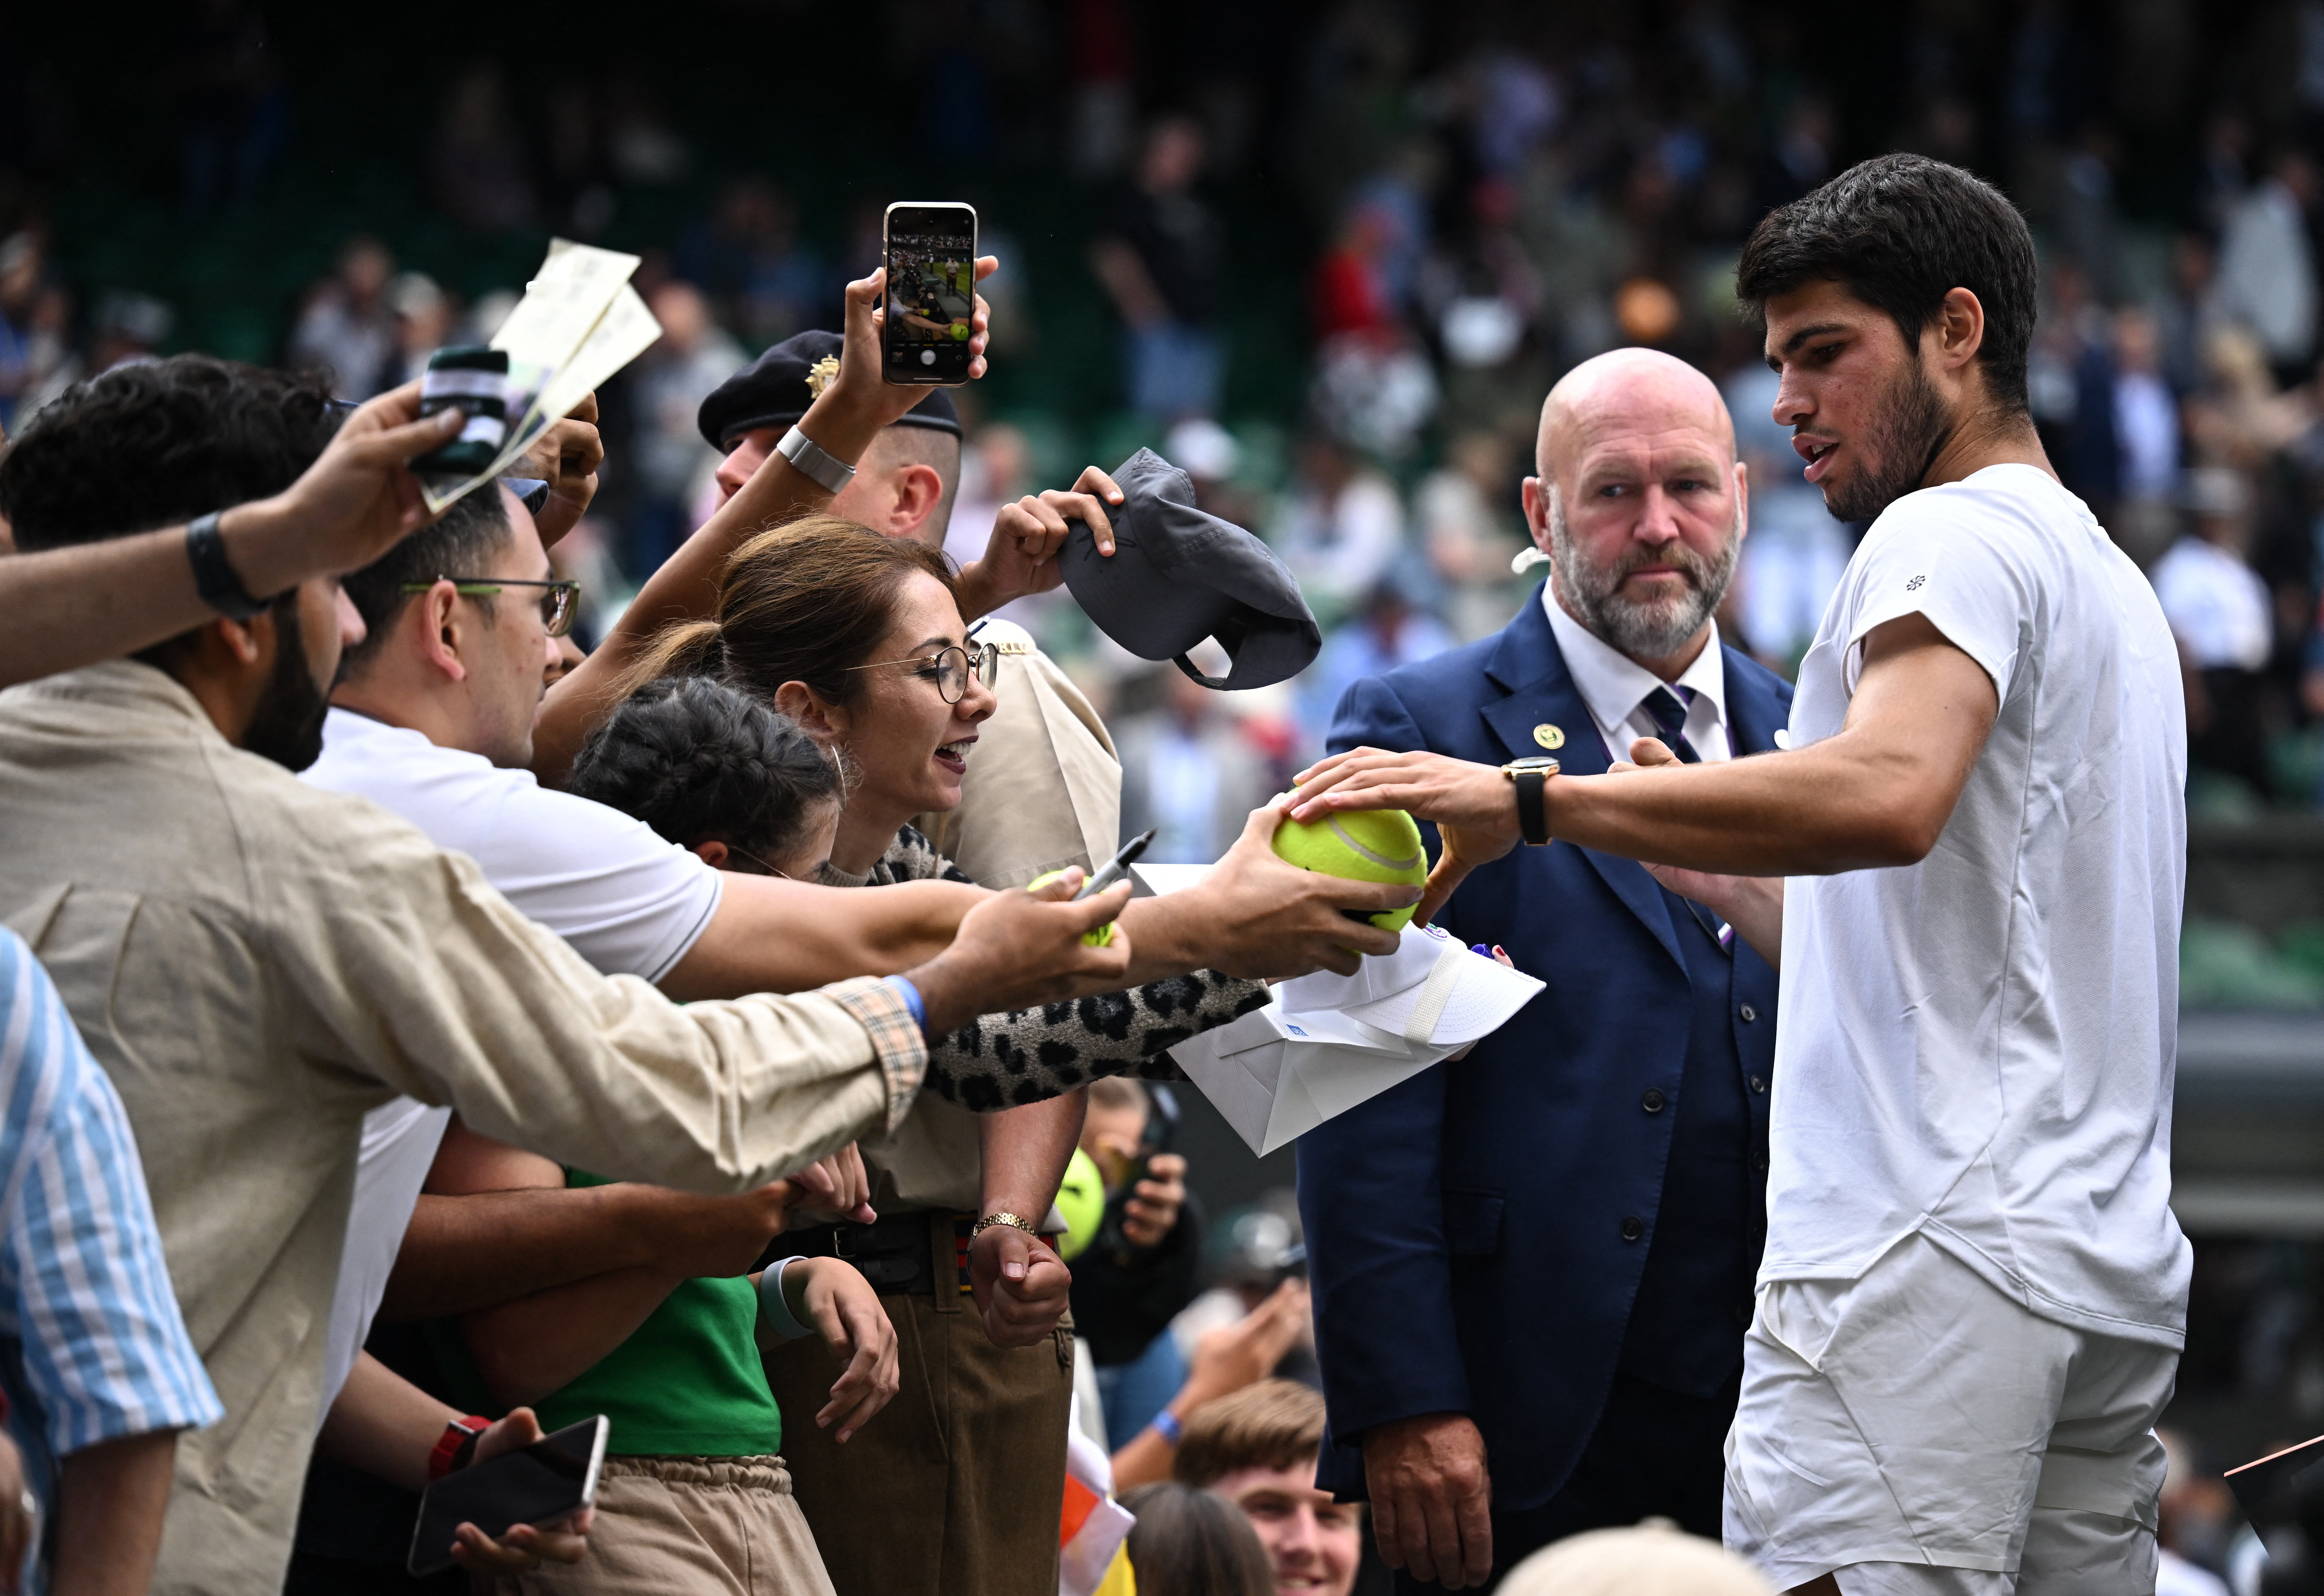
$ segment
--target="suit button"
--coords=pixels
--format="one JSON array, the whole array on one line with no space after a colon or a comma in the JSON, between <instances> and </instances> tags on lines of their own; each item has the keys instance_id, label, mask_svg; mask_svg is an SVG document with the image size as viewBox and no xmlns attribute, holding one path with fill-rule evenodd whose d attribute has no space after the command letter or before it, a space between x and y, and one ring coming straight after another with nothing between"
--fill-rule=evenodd
<instances>
[{"instance_id":1,"label":"suit button","mask_svg":"<svg viewBox=\"0 0 2324 1596\"><path fill-rule=\"evenodd\" d=\"M1620 1223L1620 1235L1626 1242L1635 1242L1640 1240L1646 1232L1641 1220L1635 1216L1623 1218Z\"/></svg>"},{"instance_id":2,"label":"suit button","mask_svg":"<svg viewBox=\"0 0 2324 1596\"><path fill-rule=\"evenodd\" d=\"M1754 1093L1764 1094L1767 1089L1767 1084L1764 1076L1755 1075L1749 1077L1748 1083L1750 1089Z\"/></svg>"},{"instance_id":3,"label":"suit button","mask_svg":"<svg viewBox=\"0 0 2324 1596\"><path fill-rule=\"evenodd\" d=\"M1659 1113L1666 1105L1667 1100L1665 1095L1659 1088L1648 1088L1641 1097L1641 1108L1648 1114Z\"/></svg>"},{"instance_id":4,"label":"suit button","mask_svg":"<svg viewBox=\"0 0 2324 1596\"><path fill-rule=\"evenodd\" d=\"M1758 1015L1755 1006L1746 1002L1739 1008L1739 1018L1746 1023L1755 1022Z\"/></svg>"}]
</instances>

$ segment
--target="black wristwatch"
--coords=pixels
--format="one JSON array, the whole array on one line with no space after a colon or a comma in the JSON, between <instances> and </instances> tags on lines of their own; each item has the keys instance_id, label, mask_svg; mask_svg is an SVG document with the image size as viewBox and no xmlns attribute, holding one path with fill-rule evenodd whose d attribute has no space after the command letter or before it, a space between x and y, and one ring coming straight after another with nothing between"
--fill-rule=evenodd
<instances>
[{"instance_id":1,"label":"black wristwatch","mask_svg":"<svg viewBox=\"0 0 2324 1596\"><path fill-rule=\"evenodd\" d=\"M272 601L253 597L227 558L219 530L220 513L213 512L196 518L189 524L185 544L201 599L220 613L236 621L248 621L265 611Z\"/></svg>"},{"instance_id":2,"label":"black wristwatch","mask_svg":"<svg viewBox=\"0 0 2324 1596\"><path fill-rule=\"evenodd\" d=\"M1554 758L1536 756L1513 760L1500 768L1503 775L1514 784L1523 840L1530 845L1545 845L1551 841L1546 816L1545 791L1548 778L1560 770L1560 761Z\"/></svg>"}]
</instances>

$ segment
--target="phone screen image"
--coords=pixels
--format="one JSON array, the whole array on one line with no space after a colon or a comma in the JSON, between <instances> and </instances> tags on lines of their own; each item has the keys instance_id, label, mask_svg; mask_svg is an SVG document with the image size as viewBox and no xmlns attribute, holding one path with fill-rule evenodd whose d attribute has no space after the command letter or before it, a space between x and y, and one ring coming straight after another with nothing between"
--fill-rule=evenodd
<instances>
[{"instance_id":1,"label":"phone screen image","mask_svg":"<svg viewBox=\"0 0 2324 1596\"><path fill-rule=\"evenodd\" d=\"M884 372L890 383L957 383L967 378L973 314L976 217L973 208L957 204L897 204L887 212Z\"/></svg>"},{"instance_id":2,"label":"phone screen image","mask_svg":"<svg viewBox=\"0 0 2324 1596\"><path fill-rule=\"evenodd\" d=\"M496 1538L519 1523L545 1527L593 1503L611 1422L600 1415L559 1430L526 1447L486 1460L430 1483L423 1495L408 1564L411 1574L425 1575L453 1566L452 1548L459 1524L470 1522Z\"/></svg>"}]
</instances>

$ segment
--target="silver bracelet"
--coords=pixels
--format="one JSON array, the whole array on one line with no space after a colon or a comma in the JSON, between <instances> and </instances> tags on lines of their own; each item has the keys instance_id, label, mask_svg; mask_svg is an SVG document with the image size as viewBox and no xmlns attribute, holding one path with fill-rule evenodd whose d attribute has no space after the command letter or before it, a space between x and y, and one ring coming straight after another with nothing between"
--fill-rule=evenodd
<instances>
[{"instance_id":1,"label":"silver bracelet","mask_svg":"<svg viewBox=\"0 0 2324 1596\"><path fill-rule=\"evenodd\" d=\"M800 1323L782 1290L783 1275L792 1264L804 1261L802 1257L791 1256L772 1262L762 1271L759 1287L760 1317L776 1337L784 1340L794 1340L813 1333L813 1326Z\"/></svg>"},{"instance_id":2,"label":"silver bracelet","mask_svg":"<svg viewBox=\"0 0 2324 1596\"><path fill-rule=\"evenodd\" d=\"M835 457L809 439L797 425L793 425L777 444L775 451L803 474L834 494L843 491L856 475L856 468Z\"/></svg>"}]
</instances>

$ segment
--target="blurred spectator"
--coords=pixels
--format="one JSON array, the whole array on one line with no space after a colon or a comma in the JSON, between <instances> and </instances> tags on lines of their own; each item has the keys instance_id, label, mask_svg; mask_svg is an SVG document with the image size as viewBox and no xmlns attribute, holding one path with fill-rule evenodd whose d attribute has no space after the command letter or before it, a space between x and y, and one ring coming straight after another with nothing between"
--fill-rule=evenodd
<instances>
[{"instance_id":1,"label":"blurred spectator","mask_svg":"<svg viewBox=\"0 0 2324 1596\"><path fill-rule=\"evenodd\" d=\"M1455 644L1452 636L1431 616L1414 608L1397 583L1384 580L1373 586L1360 612L1329 634L1316 660L1299 678L1300 722L1312 749L1319 752L1341 697L1356 681L1439 654Z\"/></svg>"},{"instance_id":2,"label":"blurred spectator","mask_svg":"<svg viewBox=\"0 0 2324 1596\"><path fill-rule=\"evenodd\" d=\"M1509 435L1480 429L1455 437L1446 449L1444 463L1423 480L1415 493L1415 518L1428 567L1443 586L1443 614L1453 641L1467 642L1496 632L1508 622L1517 598L1508 560L1526 545L1520 524L1509 511L1517 499Z\"/></svg>"},{"instance_id":3,"label":"blurred spectator","mask_svg":"<svg viewBox=\"0 0 2324 1596\"><path fill-rule=\"evenodd\" d=\"M1395 484L1385 474L1363 462L1349 446L1323 432L1309 432L1297 450L1297 477L1275 546L1296 578L1320 622L1328 626L1345 613L1385 576L1402 550L1405 532L1404 507Z\"/></svg>"},{"instance_id":4,"label":"blurred spectator","mask_svg":"<svg viewBox=\"0 0 2324 1596\"><path fill-rule=\"evenodd\" d=\"M1364 1507L1338 1501L1315 1485L1316 1466L1325 1435L1326 1411L1320 1393L1296 1382L1269 1379L1197 1407L1189 1417L1173 1466L1173 1477L1185 1485L1210 1490L1242 1509L1270 1556L1277 1596L1310 1591L1314 1596L1351 1596L1361 1559Z\"/></svg>"},{"instance_id":5,"label":"blurred spectator","mask_svg":"<svg viewBox=\"0 0 2324 1596\"><path fill-rule=\"evenodd\" d=\"M721 456L702 439L696 420L703 399L746 363L743 350L715 322L700 291L683 280L671 280L655 291L649 303L664 333L631 370L631 389L635 408L634 468L637 484L623 563L632 578L641 581L659 568L691 529L693 499Z\"/></svg>"},{"instance_id":6,"label":"blurred spectator","mask_svg":"<svg viewBox=\"0 0 2324 1596\"><path fill-rule=\"evenodd\" d=\"M1651 1519L1637 1527L1597 1530L1572 1536L1537 1552L1513 1568L1499 1588L1501 1596L1774 1596L1774 1589L1748 1563L1714 1542L1683 1534L1663 1520Z\"/></svg>"},{"instance_id":7,"label":"blurred spectator","mask_svg":"<svg viewBox=\"0 0 2324 1596\"><path fill-rule=\"evenodd\" d=\"M453 307L448 297L434 280L422 272L408 272L398 274L388 286L386 300L393 319L395 350L381 383L383 389L418 380L424 374L430 354L447 344L453 321Z\"/></svg>"},{"instance_id":8,"label":"blurred spectator","mask_svg":"<svg viewBox=\"0 0 2324 1596\"><path fill-rule=\"evenodd\" d=\"M2315 170L2302 154L2289 150L2278 157L2271 175L2232 204L2226 217L2219 271L2224 308L2255 334L2271 364L2281 374L2301 374L2315 346L2317 285L2308 218L2317 201Z\"/></svg>"},{"instance_id":9,"label":"blurred spectator","mask_svg":"<svg viewBox=\"0 0 2324 1596\"><path fill-rule=\"evenodd\" d=\"M1831 516L1819 490L1804 482L1801 459L1791 446L1789 429L1772 420L1778 379L1763 364L1756 363L1737 368L1720 382L1735 425L1738 456L1748 467L1748 530L1730 600L1744 643L1769 668L1789 676L1811 642L1853 549L1847 529Z\"/></svg>"},{"instance_id":10,"label":"blurred spectator","mask_svg":"<svg viewBox=\"0 0 2324 1596\"><path fill-rule=\"evenodd\" d=\"M2217 255L2209 238L2200 232L2186 231L2172 238L2169 281L2153 302L2163 372L2173 392L2183 395L2203 384L2207 368L2207 350L2211 335L2226 318L2217 278Z\"/></svg>"},{"instance_id":11,"label":"blurred spectator","mask_svg":"<svg viewBox=\"0 0 2324 1596\"><path fill-rule=\"evenodd\" d=\"M1186 1355L1188 1377L1167 1405L1148 1425L1115 1446L1111 1461L1118 1490L1170 1477L1183 1426L1204 1407L1284 1371L1304 1345L1312 1352L1312 1305L1304 1278L1286 1278L1245 1311L1238 1296L1232 1316L1202 1332Z\"/></svg>"},{"instance_id":12,"label":"blurred spectator","mask_svg":"<svg viewBox=\"0 0 2324 1596\"><path fill-rule=\"evenodd\" d=\"M2198 1469L2187 1437L2165 1428L2157 1432L2166 1452L2167 1467L2159 1503L2158 1541L2160 1549L2155 1596L2227 1596L2228 1587L2218 1572L2228 1546L2227 1528L2236 1514L2231 1494L2222 1480Z\"/></svg>"},{"instance_id":13,"label":"blurred spectator","mask_svg":"<svg viewBox=\"0 0 2324 1596\"><path fill-rule=\"evenodd\" d=\"M173 72L180 94L180 142L184 201L189 211L199 214L222 202L247 203L282 152L289 125L289 99L268 52L268 36L263 15L236 0L205 0L181 10Z\"/></svg>"},{"instance_id":14,"label":"blurred spectator","mask_svg":"<svg viewBox=\"0 0 2324 1596\"><path fill-rule=\"evenodd\" d=\"M1199 1207L1185 1187L1186 1160L1166 1149L1176 1120L1175 1100L1167 1100L1167 1114L1142 1082L1118 1075L1092 1082L1080 1145L1097 1166L1103 1182L1106 1209L1096 1238L1074 1261L1073 1311L1077 1332L1089 1343L1108 1436L1134 1436L1178 1393L1189 1372L1168 1325L1194 1296L1201 1261L1203 1228Z\"/></svg>"},{"instance_id":15,"label":"blurred spectator","mask_svg":"<svg viewBox=\"0 0 2324 1596\"><path fill-rule=\"evenodd\" d=\"M335 273L312 289L286 349L285 364L295 371L318 370L329 373L334 396L359 401L383 391L398 365L394 319L385 295L393 269L392 257L376 239L360 234L344 244Z\"/></svg>"},{"instance_id":16,"label":"blurred spectator","mask_svg":"<svg viewBox=\"0 0 2324 1596\"><path fill-rule=\"evenodd\" d=\"M614 72L606 97L606 149L614 177L622 183L643 188L674 184L687 176L692 166L693 152L685 139L671 125L658 89L641 72L633 68Z\"/></svg>"},{"instance_id":17,"label":"blurred spectator","mask_svg":"<svg viewBox=\"0 0 2324 1596\"><path fill-rule=\"evenodd\" d=\"M2180 649L2186 678L2190 763L2244 780L2256 795L2269 791L2261 674L2273 649L2268 590L2247 562L2251 492L2243 475L2225 467L2204 467L2186 474L2181 504L2193 517L2195 531L2174 543L2152 573L2156 594Z\"/></svg>"},{"instance_id":18,"label":"blurred spectator","mask_svg":"<svg viewBox=\"0 0 2324 1596\"><path fill-rule=\"evenodd\" d=\"M1150 828L1157 833L1145 857L1154 863L1214 863L1242 831L1250 812L1277 790L1262 754L1247 740L1221 695L1193 681L1173 666L1161 673L1165 704L1154 711L1120 719L1111 729L1122 770L1121 823L1124 838Z\"/></svg>"},{"instance_id":19,"label":"blurred spectator","mask_svg":"<svg viewBox=\"0 0 2324 1596\"><path fill-rule=\"evenodd\" d=\"M1033 484L1028 442L1019 429L1004 422L994 422L978 428L964 442L960 483L953 512L946 528L945 553L960 567L982 558L1001 508L1028 493ZM1010 605L1002 612L1018 618Z\"/></svg>"},{"instance_id":20,"label":"blurred spectator","mask_svg":"<svg viewBox=\"0 0 2324 1596\"><path fill-rule=\"evenodd\" d=\"M38 381L34 362L32 321L42 287L43 252L38 235L24 229L0 240L0 430L14 427L15 409L23 394Z\"/></svg>"},{"instance_id":21,"label":"blurred spectator","mask_svg":"<svg viewBox=\"0 0 2324 1596\"><path fill-rule=\"evenodd\" d=\"M1141 414L1166 420L1216 411L1224 366L1223 343L1216 327L1223 263L1222 242L1214 215L1194 189L1205 158L1201 126L1187 116L1168 116L1149 128L1133 183L1118 193L1107 225L1092 247L1092 265L1127 326L1126 358L1130 407Z\"/></svg>"},{"instance_id":22,"label":"blurred spectator","mask_svg":"<svg viewBox=\"0 0 2324 1596\"><path fill-rule=\"evenodd\" d=\"M1310 401L1330 435L1351 447L1392 459L1402 459L1411 453L1439 403L1440 385L1426 355L1406 337L1384 338L1351 334L1331 339L1320 351Z\"/></svg>"},{"instance_id":23,"label":"blurred spectator","mask_svg":"<svg viewBox=\"0 0 2324 1596\"><path fill-rule=\"evenodd\" d=\"M2151 565L2170 537L2169 502L2180 473L2181 423L2177 402L2163 374L2159 333L2153 314L2142 307L2128 307L2116 313L2114 322L2115 375L2112 400L2114 438L2119 456L2116 503L2107 525L2114 537L2142 567Z\"/></svg>"},{"instance_id":24,"label":"blurred spectator","mask_svg":"<svg viewBox=\"0 0 2324 1596\"><path fill-rule=\"evenodd\" d=\"M1160 1481L1127 1492L1121 1502L1137 1518L1125 1544L1139 1596L1271 1596L1276 1587L1266 1552L1249 1519L1220 1497L1170 1481Z\"/></svg>"},{"instance_id":25,"label":"blurred spectator","mask_svg":"<svg viewBox=\"0 0 2324 1596\"><path fill-rule=\"evenodd\" d=\"M72 341L72 298L64 288L52 286L42 289L34 299L23 342L24 382L16 397L14 419L0 418L0 433L24 426L39 410L87 374L88 368Z\"/></svg>"},{"instance_id":26,"label":"blurred spectator","mask_svg":"<svg viewBox=\"0 0 2324 1596\"><path fill-rule=\"evenodd\" d=\"M1396 335L1401 326L1396 295L1391 289L1385 261L1403 231L1401 219L1380 198L1368 197L1351 207L1335 240L1313 267L1310 281L1310 318L1315 337L1323 343L1348 334L1385 339Z\"/></svg>"},{"instance_id":27,"label":"blurred spectator","mask_svg":"<svg viewBox=\"0 0 2324 1596\"><path fill-rule=\"evenodd\" d=\"M763 177L743 177L726 186L712 216L691 231L677 254L678 271L698 284L748 342L761 346L779 342L805 328L828 324L825 318L836 310L836 282L827 281L824 263L798 241L798 212L789 197Z\"/></svg>"},{"instance_id":28,"label":"blurred spectator","mask_svg":"<svg viewBox=\"0 0 2324 1596\"><path fill-rule=\"evenodd\" d=\"M538 208L528 170L524 144L509 108L505 80L498 65L480 60L463 69L447 95L432 152L433 190L438 205L461 225L480 233L497 233L531 225Z\"/></svg>"},{"instance_id":29,"label":"blurred spectator","mask_svg":"<svg viewBox=\"0 0 2324 1596\"><path fill-rule=\"evenodd\" d=\"M1173 1321L1173 1332L1191 1366L1205 1340L1220 1327L1235 1325L1278 1292L1285 1281L1296 1279L1304 1293L1306 1251L1296 1194L1288 1188L1272 1188L1249 1205L1229 1211L1212 1224L1206 1242L1213 1284ZM1280 1363L1266 1370L1321 1387L1314 1358L1312 1324L1308 1324Z\"/></svg>"},{"instance_id":30,"label":"blurred spectator","mask_svg":"<svg viewBox=\"0 0 2324 1596\"><path fill-rule=\"evenodd\" d=\"M2257 339L2241 327L2224 324L2214 330L2206 347L2206 385L2185 404L2187 436L2200 462L2255 471L2300 436L2314 419L2307 394L2301 391L2280 394Z\"/></svg>"},{"instance_id":31,"label":"blurred spectator","mask_svg":"<svg viewBox=\"0 0 2324 1596\"><path fill-rule=\"evenodd\" d=\"M1243 447L1228 429L1206 417L1191 417L1173 427L1164 442L1163 457L1187 472L1194 488L1198 508L1248 529L1259 520L1255 500L1237 481L1244 461Z\"/></svg>"},{"instance_id":32,"label":"blurred spectator","mask_svg":"<svg viewBox=\"0 0 2324 1596\"><path fill-rule=\"evenodd\" d=\"M88 371L97 374L153 359L171 332L175 315L169 305L151 295L118 290L106 294L99 301L92 322Z\"/></svg>"}]
</instances>

